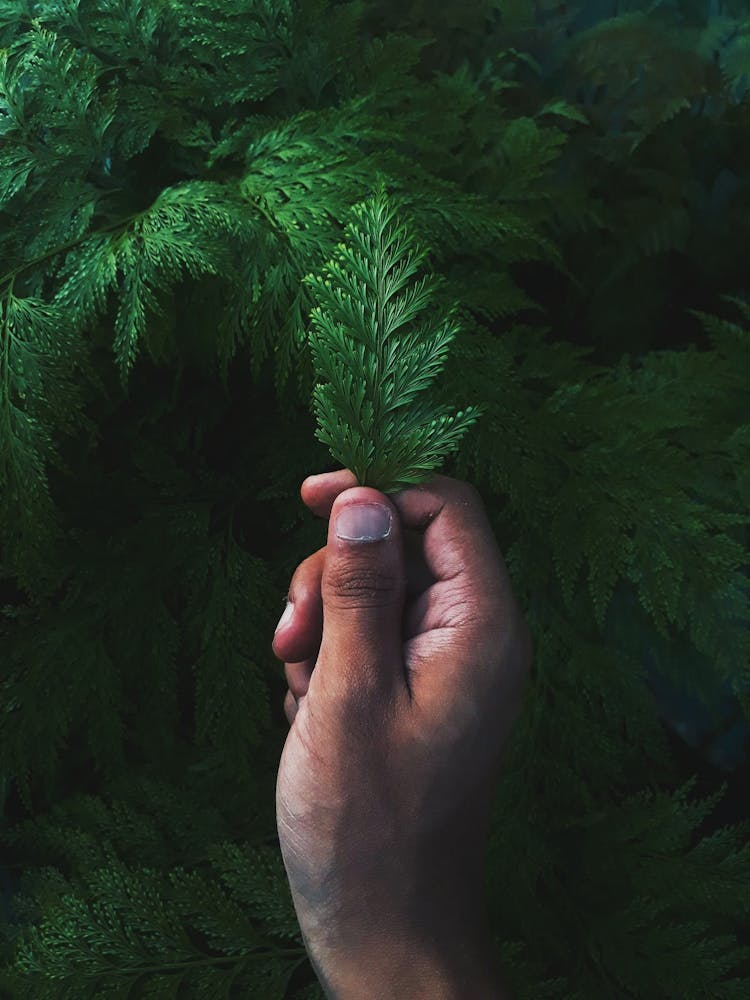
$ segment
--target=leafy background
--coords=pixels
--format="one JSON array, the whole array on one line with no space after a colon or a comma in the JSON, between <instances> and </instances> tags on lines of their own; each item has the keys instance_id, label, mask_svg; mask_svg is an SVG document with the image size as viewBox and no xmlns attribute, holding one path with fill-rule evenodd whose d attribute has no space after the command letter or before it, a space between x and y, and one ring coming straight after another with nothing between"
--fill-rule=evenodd
<instances>
[{"instance_id":1,"label":"leafy background","mask_svg":"<svg viewBox=\"0 0 750 1000\"><path fill-rule=\"evenodd\" d=\"M500 963L521 998L743 998L750 992L749 666L748 581L750 297L746 277L750 117L750 22L742 3L360 2L321 0L0 0L0 872L0 994L4 997L322 997L297 928L275 834L274 779L287 728L282 706L286 685L270 644L293 569L326 538L298 496L304 476L336 467L314 435L305 274L321 269L378 172L443 282L437 305L460 303L461 330L436 396L452 408L476 401L486 414L443 470L479 488L535 639L534 678L498 790L488 861L487 904Z\"/></svg>"}]
</instances>

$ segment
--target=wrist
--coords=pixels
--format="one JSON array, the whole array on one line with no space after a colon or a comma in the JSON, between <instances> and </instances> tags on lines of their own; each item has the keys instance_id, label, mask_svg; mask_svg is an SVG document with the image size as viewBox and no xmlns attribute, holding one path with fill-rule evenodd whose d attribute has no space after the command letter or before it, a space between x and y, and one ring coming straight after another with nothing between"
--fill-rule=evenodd
<instances>
[{"instance_id":1,"label":"wrist","mask_svg":"<svg viewBox=\"0 0 750 1000\"><path fill-rule=\"evenodd\" d=\"M504 984L495 955L481 896L473 893L463 898L457 893L444 897L435 892L417 908L385 907L381 899L373 900L364 888L356 906L332 919L330 913L324 918L318 908L314 916L298 912L306 948L314 969L329 1000L445 1000L512 1000Z\"/></svg>"},{"instance_id":2,"label":"wrist","mask_svg":"<svg viewBox=\"0 0 750 1000\"><path fill-rule=\"evenodd\" d=\"M411 1000L505 1000L511 1000L509 992L504 987L496 961L486 940L474 941L456 935L442 946L426 944L423 938L413 941L395 932L391 937L374 939L368 950L357 954L326 954L313 948L308 948L312 965L329 1000L400 1000L407 997Z\"/></svg>"},{"instance_id":3,"label":"wrist","mask_svg":"<svg viewBox=\"0 0 750 1000\"><path fill-rule=\"evenodd\" d=\"M504 988L495 959L485 905L483 852L474 845L445 838L435 848L422 845L419 851L385 850L372 851L349 870L339 861L329 876L319 870L316 880L290 877L293 899L308 955L329 1000L468 1000L512 1000L509 992ZM451 855L462 858L461 865L452 863Z\"/></svg>"}]
</instances>

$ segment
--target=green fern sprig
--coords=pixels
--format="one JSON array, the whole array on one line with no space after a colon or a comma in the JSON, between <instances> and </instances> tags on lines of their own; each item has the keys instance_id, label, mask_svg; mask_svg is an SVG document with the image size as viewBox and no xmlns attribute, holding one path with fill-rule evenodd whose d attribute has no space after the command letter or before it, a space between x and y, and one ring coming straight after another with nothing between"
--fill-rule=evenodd
<instances>
[{"instance_id":1,"label":"green fern sprig","mask_svg":"<svg viewBox=\"0 0 750 1000\"><path fill-rule=\"evenodd\" d=\"M354 207L355 220L346 227L352 245L338 244L336 256L325 264L325 278L308 273L302 281L314 289L319 303L311 312L310 342L316 375L328 384L317 383L313 391L313 406L318 422L316 437L329 447L333 457L355 473L359 485L370 485L388 494L424 481L459 444L464 433L483 411L472 406L453 415L416 398L442 369L450 343L460 328L453 323L454 307L435 331L426 323L407 331L407 326L428 303L438 281L427 276L413 284L409 282L428 252L414 249L413 240L399 221L392 224L395 214L381 178L373 198Z\"/></svg>"}]
</instances>

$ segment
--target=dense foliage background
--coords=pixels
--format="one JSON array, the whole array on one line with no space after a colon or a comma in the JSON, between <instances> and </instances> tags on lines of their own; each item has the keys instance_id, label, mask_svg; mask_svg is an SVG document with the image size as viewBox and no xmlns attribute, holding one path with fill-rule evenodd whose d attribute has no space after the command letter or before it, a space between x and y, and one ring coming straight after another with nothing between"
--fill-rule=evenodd
<instances>
[{"instance_id":1,"label":"dense foliage background","mask_svg":"<svg viewBox=\"0 0 750 1000\"><path fill-rule=\"evenodd\" d=\"M300 0L0 0L0 873L0 995L12 998L93 997L321 997L296 924L275 836L274 779L287 728L282 708L286 686L270 642L294 568L325 541L325 529L298 497L304 476L335 467L313 433L306 274L321 268L378 172L444 282L437 308L459 301L462 327L440 386L441 402L487 411L445 473L473 481L482 494L535 640L534 679L497 794L486 889L499 959L519 998L738 998L750 994L749 652L750 304L746 264L750 186L750 20L741 3L492 1L470 3Z\"/></svg>"}]
</instances>

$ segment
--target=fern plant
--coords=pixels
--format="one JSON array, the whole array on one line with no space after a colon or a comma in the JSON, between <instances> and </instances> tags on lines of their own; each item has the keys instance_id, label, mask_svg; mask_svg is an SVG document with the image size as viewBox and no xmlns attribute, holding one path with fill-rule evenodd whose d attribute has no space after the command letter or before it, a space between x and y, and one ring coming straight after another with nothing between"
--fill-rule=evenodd
<instances>
[{"instance_id":1,"label":"fern plant","mask_svg":"<svg viewBox=\"0 0 750 1000\"><path fill-rule=\"evenodd\" d=\"M355 473L359 484L372 486L389 493L426 480L445 455L456 450L464 433L482 412L473 406L452 415L416 399L442 369L450 344L459 328L452 321L453 309L431 335L426 324L411 330L407 327L429 300L436 283L428 277L409 285L427 251L417 251L404 226L396 220L381 178L375 197L353 209L360 226L350 222L346 229L353 245L338 244L337 255L326 264L326 278L309 274L302 280L316 291L319 304L312 310L310 340L317 377L327 378L327 384L317 384L313 391L313 406L319 426L315 436L330 448L332 456Z\"/></svg>"},{"instance_id":2,"label":"fern plant","mask_svg":"<svg viewBox=\"0 0 750 1000\"><path fill-rule=\"evenodd\" d=\"M587 35L585 0L495 0L488 6L273 0L0 0L0 996L0 1000L167 997L324 1000L300 938L276 839L273 787L288 726L282 707L286 686L268 644L294 567L325 540L325 525L299 504L299 482L325 468L331 443L363 482L389 489L427 471L425 440L438 414L416 404L446 346L452 302L459 301L463 336L455 341L438 400L457 410L465 399L481 403L485 418L445 465L480 490L536 643L534 681L496 793L486 896L498 959L518 1000L699 1000L749 995L750 851L745 769L719 787L715 770L690 779L698 755L674 756L654 706L649 663L696 696L729 681L749 719L750 607L746 272L749 101L732 98L716 65L741 70L744 30L708 31L700 61L692 54L706 15L680 29L676 9L664 19L620 17L610 30ZM443 278L434 302L442 321L406 334L428 297L384 195L357 209L347 257L340 244L354 204L382 177ZM319 433L307 407L316 385L306 341L319 341ZM366 380L364 360L391 357L392 380ZM714 316L722 290L734 293L743 321ZM432 440L433 464L458 428L456 419ZM322 282L302 280L337 253ZM314 335L307 336L313 292L320 299ZM378 318L395 326L378 348ZM349 382L351 355L364 361Z\"/></svg>"}]
</instances>

